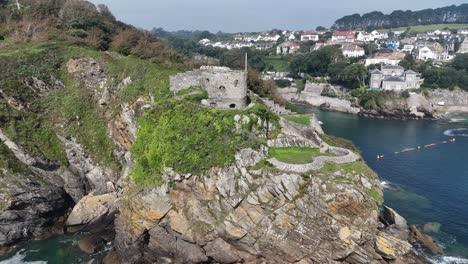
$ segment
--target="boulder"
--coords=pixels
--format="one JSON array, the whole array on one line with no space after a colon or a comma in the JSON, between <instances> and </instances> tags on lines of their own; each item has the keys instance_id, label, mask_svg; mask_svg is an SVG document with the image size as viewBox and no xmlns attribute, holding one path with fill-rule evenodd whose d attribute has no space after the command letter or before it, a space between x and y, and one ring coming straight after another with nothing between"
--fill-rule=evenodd
<instances>
[{"instance_id":1,"label":"boulder","mask_svg":"<svg viewBox=\"0 0 468 264\"><path fill-rule=\"evenodd\" d=\"M68 232L88 231L91 232L95 230L101 230L113 223L115 215L117 211L115 204L117 197L116 193L107 194L96 196L90 195L86 196L78 202L73 209L73 210L66 221L66 228Z\"/></svg>"},{"instance_id":2,"label":"boulder","mask_svg":"<svg viewBox=\"0 0 468 264\"><path fill-rule=\"evenodd\" d=\"M409 241L411 244L419 246L429 251L434 255L443 254L443 249L438 245L434 241L430 236L421 233L416 226L412 225L409 228L410 232L409 237Z\"/></svg>"},{"instance_id":3,"label":"boulder","mask_svg":"<svg viewBox=\"0 0 468 264\"><path fill-rule=\"evenodd\" d=\"M408 228L407 221L400 215L394 210L390 207L384 206L379 217L381 222L385 225L385 231L400 239L405 241L408 240L409 231Z\"/></svg>"}]
</instances>

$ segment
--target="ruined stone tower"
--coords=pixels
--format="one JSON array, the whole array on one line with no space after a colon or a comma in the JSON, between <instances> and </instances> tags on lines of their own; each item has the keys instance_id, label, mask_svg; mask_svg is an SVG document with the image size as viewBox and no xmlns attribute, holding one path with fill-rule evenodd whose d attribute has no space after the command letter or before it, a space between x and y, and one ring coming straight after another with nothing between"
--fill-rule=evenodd
<instances>
[{"instance_id":1,"label":"ruined stone tower","mask_svg":"<svg viewBox=\"0 0 468 264\"><path fill-rule=\"evenodd\" d=\"M245 71L232 70L228 67L208 66L203 66L199 69L179 74L170 77L170 88L172 92L176 93L181 90L196 86L202 87L204 89L208 92L208 99L203 101L202 103L209 106L225 109L244 109L247 105L247 75Z\"/></svg>"}]
</instances>

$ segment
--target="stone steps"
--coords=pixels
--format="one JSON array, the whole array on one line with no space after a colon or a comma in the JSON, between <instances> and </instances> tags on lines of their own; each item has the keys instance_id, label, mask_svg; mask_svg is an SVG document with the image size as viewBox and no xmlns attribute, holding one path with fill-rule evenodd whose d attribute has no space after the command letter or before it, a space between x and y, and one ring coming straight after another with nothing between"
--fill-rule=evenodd
<instances>
[{"instance_id":1,"label":"stone steps","mask_svg":"<svg viewBox=\"0 0 468 264\"><path fill-rule=\"evenodd\" d=\"M267 98L261 98L264 103L268 106L270 110L277 114L284 115L294 114L293 113L293 112L278 104L271 100Z\"/></svg>"}]
</instances>

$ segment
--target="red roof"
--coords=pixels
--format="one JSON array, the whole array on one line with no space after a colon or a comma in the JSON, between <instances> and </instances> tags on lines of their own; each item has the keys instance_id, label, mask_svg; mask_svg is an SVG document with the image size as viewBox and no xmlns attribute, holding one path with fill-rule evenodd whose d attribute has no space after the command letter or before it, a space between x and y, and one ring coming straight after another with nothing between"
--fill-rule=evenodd
<instances>
[{"instance_id":1,"label":"red roof","mask_svg":"<svg viewBox=\"0 0 468 264\"><path fill-rule=\"evenodd\" d=\"M355 36L354 32L350 31L335 31L334 33L333 31L333 36L345 36L347 38L355 38Z\"/></svg>"},{"instance_id":2,"label":"red roof","mask_svg":"<svg viewBox=\"0 0 468 264\"><path fill-rule=\"evenodd\" d=\"M363 48L357 45L350 45L342 47L342 50L353 51L359 51L364 50Z\"/></svg>"},{"instance_id":3,"label":"red roof","mask_svg":"<svg viewBox=\"0 0 468 264\"><path fill-rule=\"evenodd\" d=\"M300 47L300 45L294 42L285 42L281 44L278 46L282 48L291 47L289 48L294 47L298 47L296 48Z\"/></svg>"}]
</instances>

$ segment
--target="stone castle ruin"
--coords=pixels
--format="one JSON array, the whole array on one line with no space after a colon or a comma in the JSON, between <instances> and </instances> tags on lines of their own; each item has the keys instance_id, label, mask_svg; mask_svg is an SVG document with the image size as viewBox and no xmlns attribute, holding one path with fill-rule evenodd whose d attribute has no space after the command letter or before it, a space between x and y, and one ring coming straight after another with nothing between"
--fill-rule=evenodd
<instances>
[{"instance_id":1,"label":"stone castle ruin","mask_svg":"<svg viewBox=\"0 0 468 264\"><path fill-rule=\"evenodd\" d=\"M182 90L192 87L200 87L204 89L208 92L208 99L201 102L208 106L225 109L244 109L247 105L247 75L245 71L233 70L227 67L211 66L202 66L201 68L175 75L170 77L170 89L174 94Z\"/></svg>"}]
</instances>

